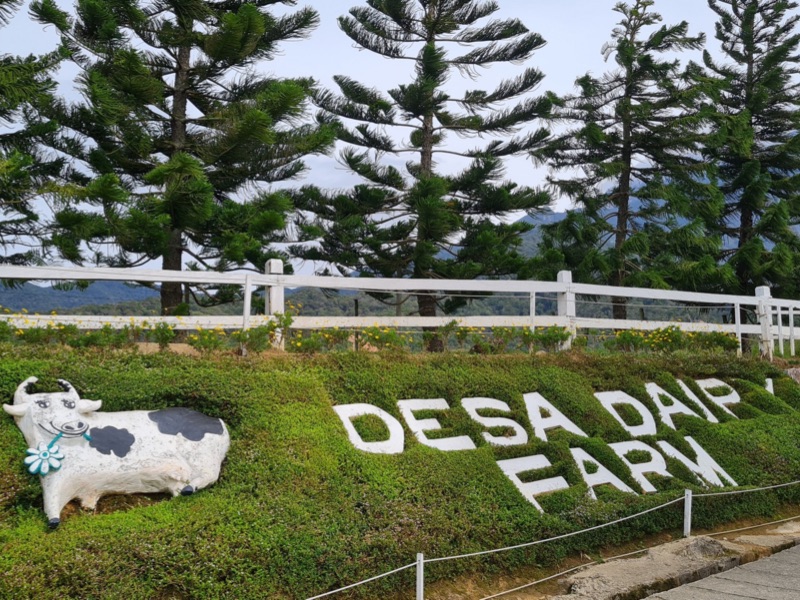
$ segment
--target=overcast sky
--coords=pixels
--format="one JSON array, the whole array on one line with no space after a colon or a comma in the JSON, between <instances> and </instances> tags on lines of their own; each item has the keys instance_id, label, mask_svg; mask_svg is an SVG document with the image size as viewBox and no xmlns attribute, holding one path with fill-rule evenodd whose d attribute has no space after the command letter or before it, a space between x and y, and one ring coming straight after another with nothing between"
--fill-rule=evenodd
<instances>
[{"instance_id":1,"label":"overcast sky","mask_svg":"<svg viewBox=\"0 0 800 600\"><path fill-rule=\"evenodd\" d=\"M611 66L604 63L600 51L621 15L613 10L617 0L498 0L501 8L496 17L518 17L529 29L542 35L548 44L533 56L528 64L538 67L546 75L539 91L570 92L575 78L589 71L599 75ZM384 90L409 81L409 62L386 59L354 48L350 40L338 28L336 19L347 12L350 7L362 4L354 0L320 0L305 2L299 0L298 5L311 5L321 14L321 25L308 40L284 44L282 55L264 67L269 73L282 76L313 76L322 86L333 87L332 76L340 73ZM52 49L57 41L54 32L30 21L24 10L8 26L0 31L0 51L18 54L41 53ZM713 35L715 16L704 0L656 0L654 10L663 15L665 24L675 24L683 20L689 21L691 34L706 32L708 48L716 54L718 44ZM346 187L354 180L338 165L333 157L316 157L307 161L311 168L304 181L331 188ZM451 85L461 89L492 89L501 78L518 74L523 66L484 69L476 81L460 82L457 72L451 79ZM520 158L508 165L508 178L524 185L539 185L543 182L544 170L534 170L528 160ZM700 61L700 53L687 53L684 58ZM562 210L567 203L560 200L555 207ZM71 3L58 0L59 5L69 7ZM64 79L71 79L69 72L65 70Z\"/></svg>"}]
</instances>

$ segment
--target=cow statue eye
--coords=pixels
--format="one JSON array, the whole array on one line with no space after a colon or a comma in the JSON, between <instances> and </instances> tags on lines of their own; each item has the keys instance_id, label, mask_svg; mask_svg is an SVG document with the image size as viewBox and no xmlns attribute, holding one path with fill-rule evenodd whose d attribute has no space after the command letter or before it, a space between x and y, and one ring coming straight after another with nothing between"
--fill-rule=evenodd
<instances>
[{"instance_id":1,"label":"cow statue eye","mask_svg":"<svg viewBox=\"0 0 800 600\"><path fill-rule=\"evenodd\" d=\"M63 400L63 404L66 408L70 409L74 409L76 405L74 401L70 400Z\"/></svg>"},{"instance_id":2,"label":"cow statue eye","mask_svg":"<svg viewBox=\"0 0 800 600\"><path fill-rule=\"evenodd\" d=\"M47 400L37 400L36 403L40 408L47 408L50 406L50 402Z\"/></svg>"}]
</instances>

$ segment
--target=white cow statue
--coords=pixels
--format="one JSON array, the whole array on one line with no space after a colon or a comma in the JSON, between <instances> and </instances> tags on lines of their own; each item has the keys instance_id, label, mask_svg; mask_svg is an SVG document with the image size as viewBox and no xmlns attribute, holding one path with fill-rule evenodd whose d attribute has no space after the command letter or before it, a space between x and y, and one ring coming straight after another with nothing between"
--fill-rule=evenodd
<instances>
[{"instance_id":1,"label":"white cow statue","mask_svg":"<svg viewBox=\"0 0 800 600\"><path fill-rule=\"evenodd\" d=\"M64 380L57 381L63 391L52 393L30 393L38 378L30 377L17 387L12 405L3 404L4 410L13 416L30 448L24 461L30 473L39 475L43 489L44 507L51 529L59 526L61 509L72 499L79 499L83 507L93 509L100 497L107 494L148 493L168 492L174 495L187 495L216 481L230 442L229 434L223 421L185 408L171 408L149 411L99 412L101 401L81 399L72 385Z\"/></svg>"}]
</instances>

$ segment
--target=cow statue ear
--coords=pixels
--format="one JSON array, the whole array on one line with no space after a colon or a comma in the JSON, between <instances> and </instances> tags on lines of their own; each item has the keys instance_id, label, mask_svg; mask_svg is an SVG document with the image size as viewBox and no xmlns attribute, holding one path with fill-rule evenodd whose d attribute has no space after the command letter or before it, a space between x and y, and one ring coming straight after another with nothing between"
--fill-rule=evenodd
<instances>
[{"instance_id":1,"label":"cow statue ear","mask_svg":"<svg viewBox=\"0 0 800 600\"><path fill-rule=\"evenodd\" d=\"M90 413L96 411L100 409L102 405L102 401L90 400L82 399L77 402L77 411L81 414L85 414Z\"/></svg>"},{"instance_id":2,"label":"cow statue ear","mask_svg":"<svg viewBox=\"0 0 800 600\"><path fill-rule=\"evenodd\" d=\"M15 417L22 417L27 412L28 408L26 405L13 405L3 404L4 411L11 415Z\"/></svg>"}]
</instances>

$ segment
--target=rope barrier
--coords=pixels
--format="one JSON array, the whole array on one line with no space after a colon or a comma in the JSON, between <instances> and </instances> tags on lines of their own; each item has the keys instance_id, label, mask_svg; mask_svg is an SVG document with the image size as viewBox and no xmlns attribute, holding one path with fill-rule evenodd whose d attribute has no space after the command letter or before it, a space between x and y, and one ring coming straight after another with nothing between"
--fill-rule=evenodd
<instances>
[{"instance_id":1,"label":"rope barrier","mask_svg":"<svg viewBox=\"0 0 800 600\"><path fill-rule=\"evenodd\" d=\"M417 562L414 562L389 572L381 574L365 580L334 590L317 595L306 599L307 600L316 600L325 597L350 589L354 588L367 583L381 579L416 566Z\"/></svg>"},{"instance_id":2,"label":"rope barrier","mask_svg":"<svg viewBox=\"0 0 800 600\"><path fill-rule=\"evenodd\" d=\"M720 532L716 532L705 534L710 537L729 534L768 526L782 523L795 520L800 519L800 514L795 516L770 522L766 523L734 529Z\"/></svg>"},{"instance_id":3,"label":"rope barrier","mask_svg":"<svg viewBox=\"0 0 800 600\"><path fill-rule=\"evenodd\" d=\"M605 528L619 523L628 521L672 505L684 502L686 498L682 496L675 499L635 514L620 518L616 520L581 530L547 538L501 548L457 555L428 559L424 559L423 563L430 564L434 563L486 555L534 546L575 536ZM416 566L415 562L399 568L344 587L311 597L305 600L316 600L381 579ZM800 480L757 488L700 494L695 494L693 498L703 498L750 493L771 490L800 484ZM490 596L480 600L490 600L570 573L597 563L592 561L566 571ZM726 531L707 534L711 536L722 535L794 520L800 519L799 515L772 522ZM611 557L604 560L613 560L644 552L650 549L643 549Z\"/></svg>"},{"instance_id":4,"label":"rope barrier","mask_svg":"<svg viewBox=\"0 0 800 600\"><path fill-rule=\"evenodd\" d=\"M797 481L758 488L754 488L743 490L735 490L724 492L717 492L701 494L693 494L694 498L702 498L750 493L788 487L794 485L800 484L800 480Z\"/></svg>"},{"instance_id":5,"label":"rope barrier","mask_svg":"<svg viewBox=\"0 0 800 600\"><path fill-rule=\"evenodd\" d=\"M600 529L636 518L668 506L685 501L682 495L681 497L644 511L603 524L595 526L589 528L552 537L507 547L503 548L445 557L430 559L425 559L425 563L432 563L471 557L485 555L528 547L571 537Z\"/></svg>"},{"instance_id":6,"label":"rope barrier","mask_svg":"<svg viewBox=\"0 0 800 600\"><path fill-rule=\"evenodd\" d=\"M502 596L511 593L548 581L567 575L593 565L598 564L599 561L591 561L578 566L524 585L495 594L481 599L482 600L491 600ZM607 562L650 551L651 548L644 548L638 550L610 557L604 557L602 562Z\"/></svg>"}]
</instances>

